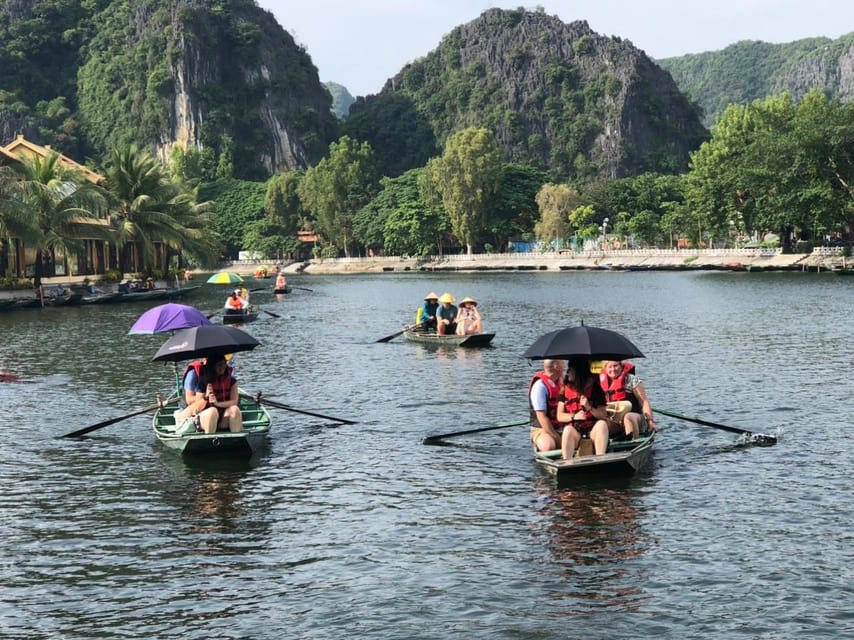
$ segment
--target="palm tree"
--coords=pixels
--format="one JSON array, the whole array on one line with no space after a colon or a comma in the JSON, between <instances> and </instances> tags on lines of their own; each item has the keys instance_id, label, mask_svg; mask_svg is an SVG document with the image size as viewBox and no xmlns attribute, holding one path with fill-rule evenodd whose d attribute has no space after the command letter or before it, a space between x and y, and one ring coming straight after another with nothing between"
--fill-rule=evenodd
<instances>
[{"instance_id":1,"label":"palm tree","mask_svg":"<svg viewBox=\"0 0 854 640\"><path fill-rule=\"evenodd\" d=\"M10 249L14 238L32 242L36 235L36 230L31 221L27 216L20 198L20 191L18 187L20 167L20 163L16 163L12 166L0 166L0 255L9 260L11 256ZM0 265L0 274L6 273L10 271L11 264Z\"/></svg>"},{"instance_id":2,"label":"palm tree","mask_svg":"<svg viewBox=\"0 0 854 640\"><path fill-rule=\"evenodd\" d=\"M117 233L117 243L121 253L121 265L124 271L142 271L148 273L157 266L164 274L168 269L169 251L188 251L206 261L214 259L219 253L217 238L207 231L206 204L196 204L194 192L170 179L163 166L151 156L131 145L111 152L110 168L106 172L106 188L112 200L112 221ZM156 243L160 243L162 248L158 253Z\"/></svg>"},{"instance_id":3,"label":"palm tree","mask_svg":"<svg viewBox=\"0 0 854 640\"><path fill-rule=\"evenodd\" d=\"M106 199L103 189L87 181L62 165L59 154L54 152L44 158L36 157L21 162L17 167L17 180L12 192L17 204L12 210L18 224L23 219L27 220L25 227L16 229L15 234L23 231L22 235L36 251L34 271L34 287L40 287L44 271L45 261L54 260L59 253L65 257L86 250L82 239L95 237L110 240L110 232L106 225L92 224L106 208Z\"/></svg>"}]
</instances>

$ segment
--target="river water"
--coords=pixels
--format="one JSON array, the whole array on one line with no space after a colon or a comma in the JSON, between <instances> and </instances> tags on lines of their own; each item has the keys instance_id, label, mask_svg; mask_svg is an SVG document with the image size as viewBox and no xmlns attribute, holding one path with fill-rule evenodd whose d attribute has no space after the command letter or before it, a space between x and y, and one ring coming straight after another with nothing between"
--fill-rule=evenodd
<instances>
[{"instance_id":1,"label":"river water","mask_svg":"<svg viewBox=\"0 0 854 640\"><path fill-rule=\"evenodd\" d=\"M148 405L172 385L172 368L149 360L165 337L125 335L136 318L154 303L0 313L2 366L22 376L19 384L0 384L4 454L0 460L0 638L509 638L607 637L836 638L854 635L854 535L851 528L853 448L836 437L850 427L853 280L829 274L529 272L514 274L401 274L294 278L300 289L283 299L257 292L253 300L270 312L246 327L263 345L234 359L241 386L301 409L358 420L350 427L276 410L269 448L250 462L225 464L184 461L155 442L146 416L131 418L75 440L56 436ZM443 447L420 444L426 435L515 422L526 417L525 387L536 367L518 356L542 333L581 322L623 331L648 356L636 363L655 407L780 437L776 446L747 446L731 433L662 416L652 466L635 478L558 485L531 461L526 427L516 427L456 438ZM492 349L433 350L401 341L374 343L413 319L416 306L429 290L479 299L487 328L497 333ZM225 291L209 284L186 301L210 313L220 307Z\"/></svg>"}]
</instances>

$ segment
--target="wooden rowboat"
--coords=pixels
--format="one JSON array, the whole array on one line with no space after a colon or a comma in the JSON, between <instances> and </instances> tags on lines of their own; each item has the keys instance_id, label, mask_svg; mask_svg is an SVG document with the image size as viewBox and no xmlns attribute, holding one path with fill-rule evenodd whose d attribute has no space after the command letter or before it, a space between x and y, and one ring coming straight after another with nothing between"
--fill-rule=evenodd
<instances>
[{"instance_id":1,"label":"wooden rowboat","mask_svg":"<svg viewBox=\"0 0 854 640\"><path fill-rule=\"evenodd\" d=\"M496 333L482 333L463 336L451 335L441 336L433 332L417 331L406 329L403 334L405 339L411 342L435 346L443 345L450 346L459 346L472 348L489 346Z\"/></svg>"},{"instance_id":2,"label":"wooden rowboat","mask_svg":"<svg viewBox=\"0 0 854 640\"><path fill-rule=\"evenodd\" d=\"M175 405L166 405L154 414L152 425L155 437L167 448L183 455L211 455L237 457L249 457L266 445L271 425L271 418L267 410L253 398L241 395L239 403L243 419L243 431L238 433L223 431L212 434L197 432L187 434L178 432L174 417Z\"/></svg>"},{"instance_id":3,"label":"wooden rowboat","mask_svg":"<svg viewBox=\"0 0 854 640\"><path fill-rule=\"evenodd\" d=\"M598 455L593 454L576 456L569 460L561 460L561 450L535 452L535 461L549 473L559 478L575 475L586 475L629 476L634 474L648 463L652 454L655 434L651 432L642 436L637 440L610 440L606 454Z\"/></svg>"},{"instance_id":4,"label":"wooden rowboat","mask_svg":"<svg viewBox=\"0 0 854 640\"><path fill-rule=\"evenodd\" d=\"M251 305L245 309L226 309L223 311L222 322L225 324L235 324L251 322L257 319L258 315L258 311Z\"/></svg>"}]
</instances>

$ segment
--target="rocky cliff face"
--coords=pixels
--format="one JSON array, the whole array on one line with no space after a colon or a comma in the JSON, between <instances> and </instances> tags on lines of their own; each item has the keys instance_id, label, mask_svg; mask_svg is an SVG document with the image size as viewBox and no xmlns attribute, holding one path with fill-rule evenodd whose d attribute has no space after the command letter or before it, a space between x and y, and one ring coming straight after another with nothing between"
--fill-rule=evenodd
<instances>
[{"instance_id":1,"label":"rocky cliff face","mask_svg":"<svg viewBox=\"0 0 854 640\"><path fill-rule=\"evenodd\" d=\"M275 20L252 0L10 0L0 4L0 34L12 45L13 53L0 49L0 131L21 131L23 117L36 120L37 104L62 95L72 113L69 122L80 128L81 156L105 157L110 148L132 142L149 148L165 161L175 146L198 151L209 165L232 166L237 177L263 178L275 172L308 166L324 155L330 142L337 137L337 122L331 111L331 98L320 82L311 58ZM52 123L41 117L39 128L47 133ZM16 71L10 71L13 59L25 60ZM54 86L56 94L46 94Z\"/></svg>"},{"instance_id":2,"label":"rocky cliff face","mask_svg":"<svg viewBox=\"0 0 854 640\"><path fill-rule=\"evenodd\" d=\"M548 169L561 178L617 178L649 170L671 171L686 168L688 155L707 134L695 110L678 89L670 76L628 41L596 35L583 20L566 25L558 18L538 11L489 9L475 20L452 31L431 54L411 64L387 82L380 95L401 94L411 98L432 125L439 142L458 129L469 126L487 126L494 131L509 161L527 162Z\"/></svg>"},{"instance_id":3,"label":"rocky cliff face","mask_svg":"<svg viewBox=\"0 0 854 640\"><path fill-rule=\"evenodd\" d=\"M205 0L173 3L170 25L173 34L166 46L175 50L174 63L169 70L174 90L169 101L165 125L157 132L156 149L161 157L168 158L173 144L188 148L201 148L214 143L205 127L225 107L233 110L234 119L221 123L224 133L232 137L237 147L251 142L255 160L267 174L308 166L324 153L335 132L334 118L330 115L331 99L321 84L310 58L275 21L271 14L257 9L253 3L234 8L227 24L208 10ZM135 24L142 30L156 27L146 19L144 5L137 8ZM222 87L228 87L231 95L223 95ZM243 31L236 34L230 30L236 26ZM234 35L244 36L238 42Z\"/></svg>"}]
</instances>

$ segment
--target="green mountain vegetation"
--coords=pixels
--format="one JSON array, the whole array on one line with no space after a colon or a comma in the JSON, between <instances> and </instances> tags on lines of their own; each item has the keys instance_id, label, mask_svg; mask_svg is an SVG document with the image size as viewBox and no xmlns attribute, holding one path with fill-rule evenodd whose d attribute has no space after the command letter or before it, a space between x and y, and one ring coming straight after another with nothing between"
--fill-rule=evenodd
<instances>
[{"instance_id":1,"label":"green mountain vegetation","mask_svg":"<svg viewBox=\"0 0 854 640\"><path fill-rule=\"evenodd\" d=\"M451 31L434 50L389 79L380 94L355 103L345 127L346 134L371 143L387 176L412 168L433 151L426 145L441 147L456 132L469 127L484 127L493 132L506 161L534 165L558 178L586 181L632 175L645 171L675 172L687 168L688 156L708 135L693 105L680 93L671 78L629 42L595 34L584 21L567 24L541 11L489 9L473 21ZM401 142L398 132L408 128L418 139ZM393 116L402 115L409 127ZM394 130L387 136L390 121Z\"/></svg>"},{"instance_id":2,"label":"green mountain vegetation","mask_svg":"<svg viewBox=\"0 0 854 640\"><path fill-rule=\"evenodd\" d=\"M731 104L745 104L787 91L797 100L815 88L825 90L829 95L847 101L854 99L854 32L834 40L826 38L810 38L784 44L773 44L757 41L740 41L721 50L656 60L659 65L669 71L679 88L702 108L705 126L711 127L722 112Z\"/></svg>"},{"instance_id":3,"label":"green mountain vegetation","mask_svg":"<svg viewBox=\"0 0 854 640\"><path fill-rule=\"evenodd\" d=\"M263 179L278 171L306 167L320 159L338 132L329 94L319 81L317 71L307 53L253 0L217 0L213 2L166 0L152 0L142 3L119 0L13 0L0 6L0 135L7 141L20 131L36 142L49 145L73 157L104 160L112 147L136 144L166 159L175 147L202 155L203 178L238 177Z\"/></svg>"}]
</instances>

